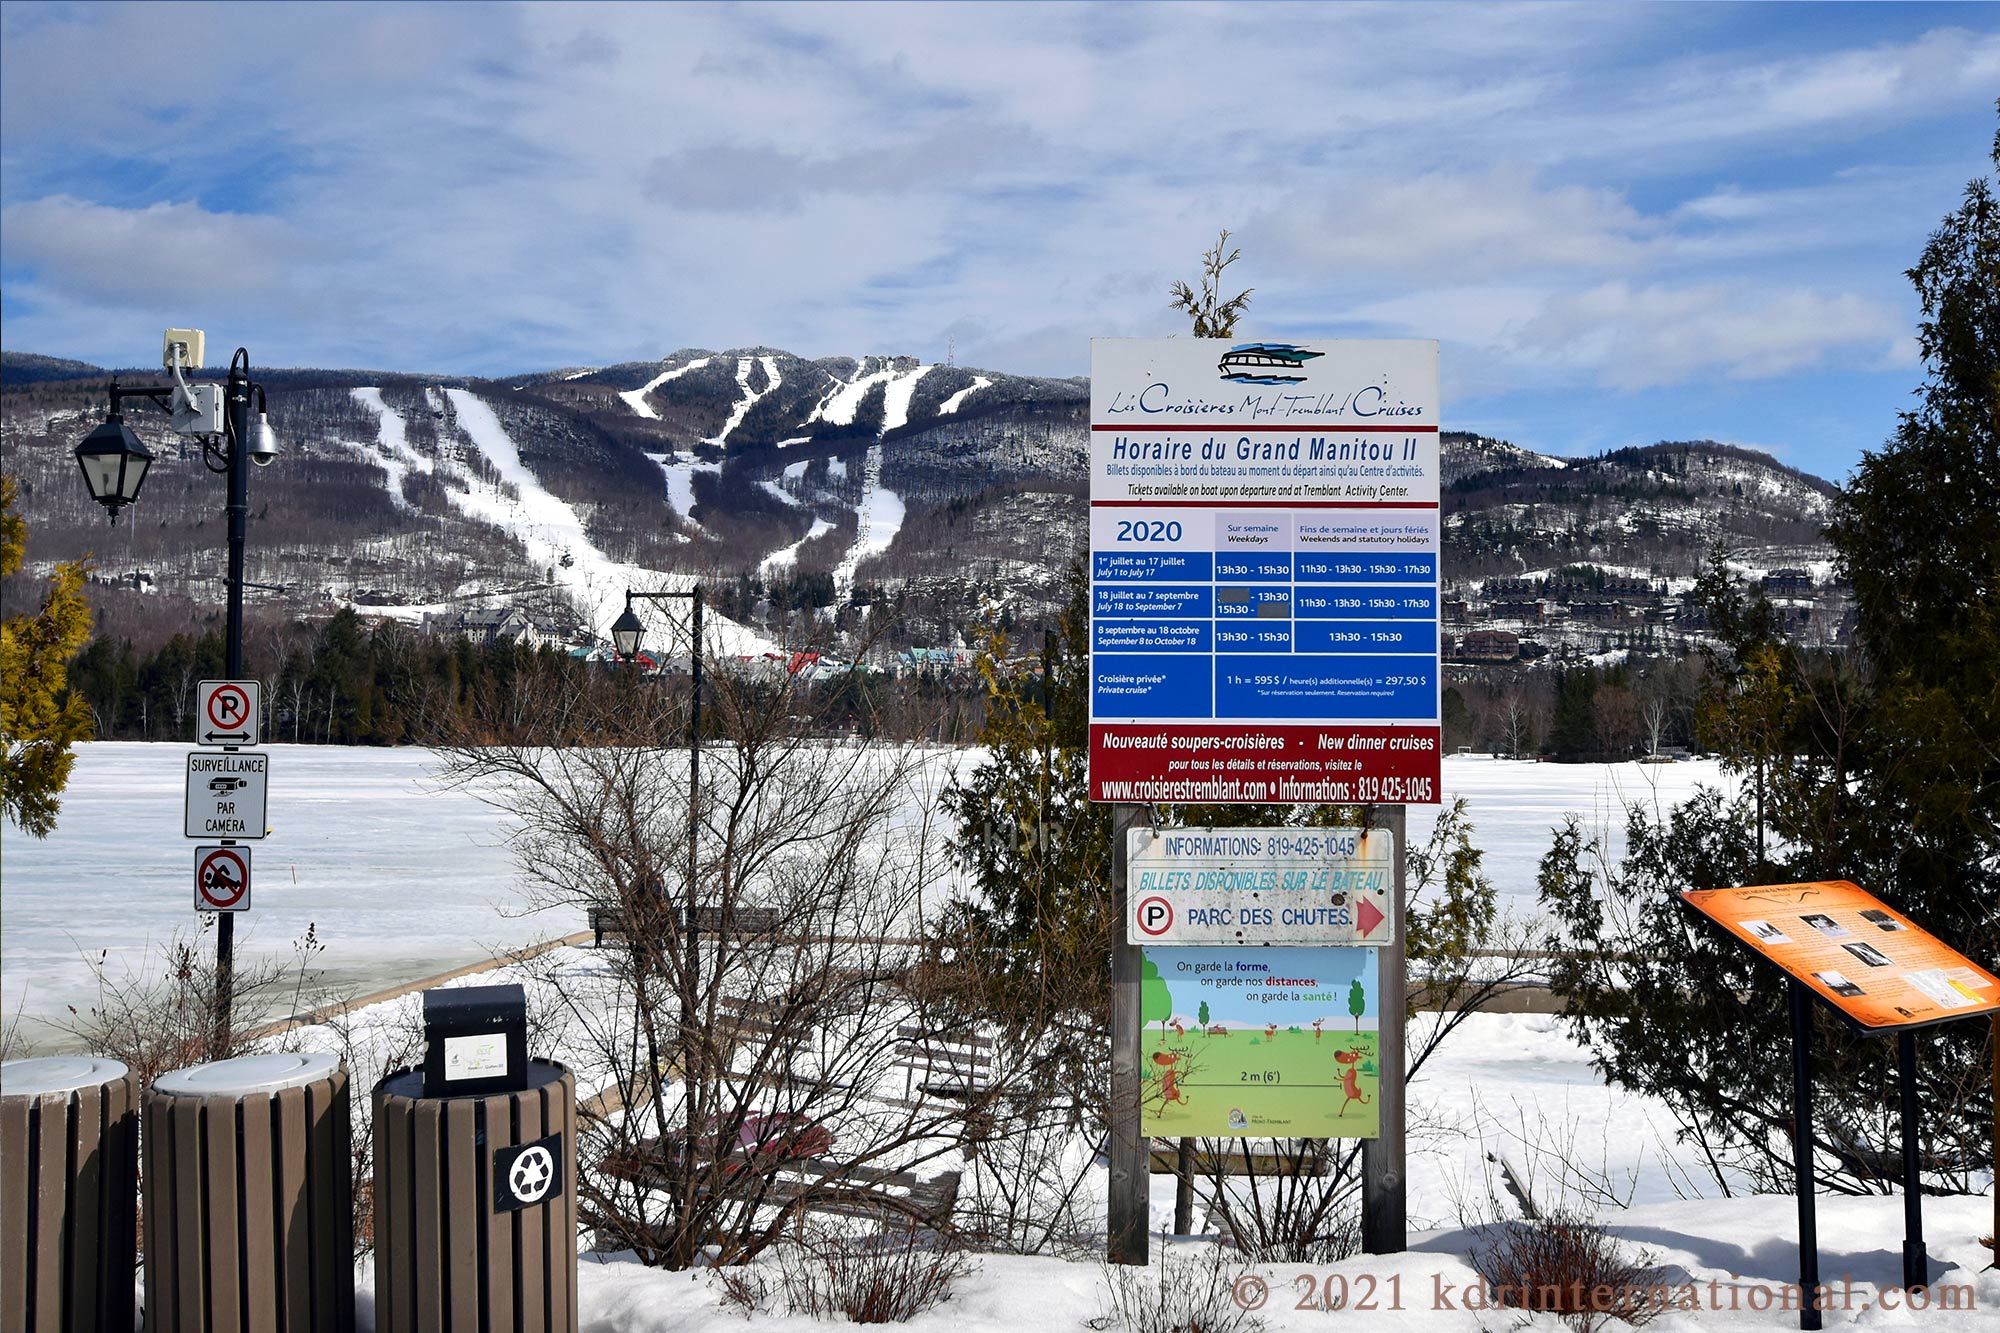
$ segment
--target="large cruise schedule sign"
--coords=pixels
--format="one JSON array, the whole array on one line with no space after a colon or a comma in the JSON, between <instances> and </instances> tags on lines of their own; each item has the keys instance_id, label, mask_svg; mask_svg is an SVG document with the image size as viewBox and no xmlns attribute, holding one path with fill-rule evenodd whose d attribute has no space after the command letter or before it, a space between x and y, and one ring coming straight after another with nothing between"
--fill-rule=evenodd
<instances>
[{"instance_id":1,"label":"large cruise schedule sign","mask_svg":"<svg viewBox=\"0 0 2000 1333\"><path fill-rule=\"evenodd\" d=\"M1094 801L1432 803L1439 801L1439 467L1438 344L1427 340L1266 343L1210 339L1099 339L1092 342L1091 485L1092 673L1089 784Z\"/></svg>"}]
</instances>

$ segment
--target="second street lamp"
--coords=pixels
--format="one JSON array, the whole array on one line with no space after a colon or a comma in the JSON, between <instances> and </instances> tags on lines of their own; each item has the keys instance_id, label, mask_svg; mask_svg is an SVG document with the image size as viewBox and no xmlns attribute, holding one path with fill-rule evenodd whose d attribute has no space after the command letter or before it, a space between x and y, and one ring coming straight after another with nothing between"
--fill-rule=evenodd
<instances>
[{"instance_id":1,"label":"second street lamp","mask_svg":"<svg viewBox=\"0 0 2000 1333\"><path fill-rule=\"evenodd\" d=\"M689 762L689 794L686 911L686 1002L691 1004L699 969L698 871L699 867L701 720L703 676L703 590L698 582L685 592L640 592L627 589L625 608L610 628L615 652L621 661L632 662L638 658L644 630L634 606L635 600L688 600L691 606L690 640L691 700L688 736Z\"/></svg>"}]
</instances>

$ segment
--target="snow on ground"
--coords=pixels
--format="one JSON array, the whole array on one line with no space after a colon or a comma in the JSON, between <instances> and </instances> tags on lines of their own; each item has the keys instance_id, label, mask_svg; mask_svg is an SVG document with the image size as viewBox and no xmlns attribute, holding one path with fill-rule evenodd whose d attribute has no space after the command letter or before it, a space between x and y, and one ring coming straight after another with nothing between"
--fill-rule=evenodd
<instances>
[{"instance_id":1,"label":"snow on ground","mask_svg":"<svg viewBox=\"0 0 2000 1333\"><path fill-rule=\"evenodd\" d=\"M937 413L941 416L955 414L969 395L983 388L991 387L993 381L983 376L975 376L973 383L951 395L940 406Z\"/></svg>"},{"instance_id":2,"label":"snow on ground","mask_svg":"<svg viewBox=\"0 0 2000 1333\"><path fill-rule=\"evenodd\" d=\"M823 519L815 517L807 534L798 541L773 552L759 564L760 573L770 574L795 564L799 550L805 544L833 531L834 525Z\"/></svg>"},{"instance_id":3,"label":"snow on ground","mask_svg":"<svg viewBox=\"0 0 2000 1333\"><path fill-rule=\"evenodd\" d=\"M844 459L836 457L829 459L828 465L829 479L844 480L848 477L848 468Z\"/></svg>"},{"instance_id":4,"label":"snow on ground","mask_svg":"<svg viewBox=\"0 0 2000 1333\"><path fill-rule=\"evenodd\" d=\"M706 366L711 358L703 357L691 361L679 367L664 371L636 390L622 392L618 394L636 414L644 418L656 420L660 419L658 414L647 401L647 396L662 385L682 375Z\"/></svg>"},{"instance_id":5,"label":"snow on ground","mask_svg":"<svg viewBox=\"0 0 2000 1333\"><path fill-rule=\"evenodd\" d=\"M787 481L799 481L803 479L812 461L808 459L786 465L782 474Z\"/></svg>"},{"instance_id":6,"label":"snow on ground","mask_svg":"<svg viewBox=\"0 0 2000 1333\"><path fill-rule=\"evenodd\" d=\"M560 377L565 380L576 380L596 372L596 368L588 367L565 373Z\"/></svg>"},{"instance_id":7,"label":"snow on ground","mask_svg":"<svg viewBox=\"0 0 2000 1333\"><path fill-rule=\"evenodd\" d=\"M269 836L252 848L252 909L238 917L238 959L288 958L310 923L327 949L321 961L344 992L364 992L582 927L569 915L525 917L500 818L474 795L438 786L430 751L270 744ZM0 1024L25 1016L24 1031L39 1040L33 1023L95 998L82 954L109 950L114 977L146 964L176 930L193 925L193 843L180 835L188 745L100 742L81 746L55 834L39 842L8 829L0 844L0 876L6 883L0 971Z\"/></svg>"},{"instance_id":8,"label":"snow on ground","mask_svg":"<svg viewBox=\"0 0 2000 1333\"><path fill-rule=\"evenodd\" d=\"M1658 1273L1653 1282L1696 1307L1664 1314L1649 1326L1665 1333L1796 1328L1783 1293L1797 1274L1795 1201L1789 1196L1729 1196L1701 1174L1695 1150L1672 1144L1670 1119L1658 1102L1605 1087L1589 1069L1589 1054L1548 1017L1474 1015L1447 1039L1411 1086L1410 1249L1397 1256L1357 1256L1337 1263L1247 1265L1270 1297L1260 1312L1268 1330L1383 1329L1484 1333L1499 1328L1567 1333L1559 1320L1486 1310L1470 1255L1486 1245L1492 1223L1519 1215L1488 1156L1505 1157L1542 1209L1572 1207L1597 1218ZM1821 1275L1844 1306L1827 1311L1828 1327L2000 1329L2000 1273L1989 1271L1977 1239L1991 1224L1991 1201L1979 1196L1929 1197L1924 1204L1934 1298L1958 1308L1925 1312L1900 1310L1901 1199L1824 1196L1818 1200ZM905 1325L932 1333L1009 1333L1024 1328L1105 1328L1106 1274L1093 1260L980 1254L947 1302ZM647 1269L628 1255L582 1250L578 1264L579 1327L597 1333L724 1333L746 1327L745 1315L725 1303L710 1275ZM546 1003L559 987L573 1003L608 975L601 955L588 948L564 948L533 968L506 968L452 984L522 981ZM1163 1241L1174 1211L1174 1178L1151 1176L1152 1267L1195 1253L1202 1241ZM357 1013L363 1048L415 1020L419 1001L413 994ZM1102 1219L1108 1174L1099 1158L1085 1176L1081 1217ZM804 1333L825 1323L760 1313L747 1326ZM1307 1281L1315 1294L1346 1289L1350 1309L1300 1308ZM772 1251L758 1261L773 1291L790 1256ZM358 1269L364 1307L372 1306L373 1267ZM578 1068L585 1057L560 1046L548 1053ZM1195 1230L1213 1235L1198 1195ZM302 1044L321 1047L328 1034L309 1030ZM356 1069L363 1087L376 1072Z\"/></svg>"},{"instance_id":9,"label":"snow on ground","mask_svg":"<svg viewBox=\"0 0 2000 1333\"><path fill-rule=\"evenodd\" d=\"M309 921L317 925L332 980L350 994L493 954L495 950L579 929L574 920L517 916L522 905L501 817L471 794L439 788L429 750L272 745L271 837L255 849L254 909L238 923L243 955L286 956ZM178 838L187 746L107 741L82 745L56 833L39 842L8 829L0 841L0 878L6 885L0 941L0 1025L20 1014L40 1020L91 997L82 951L106 949L134 961L192 919L192 846ZM1636 800L1660 812L1721 777L1714 763L1561 765L1450 757L1443 766L1446 796L1466 796L1484 869L1510 910L1534 912L1536 865L1565 813L1576 812L1622 849L1622 803ZM1411 840L1427 838L1439 808L1411 807ZM978 762L977 749L956 752L958 764Z\"/></svg>"},{"instance_id":10,"label":"snow on ground","mask_svg":"<svg viewBox=\"0 0 2000 1333\"><path fill-rule=\"evenodd\" d=\"M774 498L789 507L797 508L802 506L802 502L782 485L776 481L768 479L760 480L758 485Z\"/></svg>"},{"instance_id":11,"label":"snow on ground","mask_svg":"<svg viewBox=\"0 0 2000 1333\"><path fill-rule=\"evenodd\" d=\"M731 415L717 436L706 440L708 444L722 446L758 400L781 387L782 382L774 357L767 356L760 358L737 358L736 380L742 395L733 407ZM749 390L748 383L752 368L760 359L766 375L766 387L760 391Z\"/></svg>"}]
</instances>

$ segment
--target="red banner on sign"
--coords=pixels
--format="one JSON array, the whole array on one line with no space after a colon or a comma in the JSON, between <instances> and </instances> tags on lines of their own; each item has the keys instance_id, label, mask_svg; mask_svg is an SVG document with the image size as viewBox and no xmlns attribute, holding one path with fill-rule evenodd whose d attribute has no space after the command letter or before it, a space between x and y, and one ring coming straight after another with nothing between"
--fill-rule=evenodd
<instances>
[{"instance_id":1,"label":"red banner on sign","mask_svg":"<svg viewBox=\"0 0 2000 1333\"><path fill-rule=\"evenodd\" d=\"M1377 726L1161 723L1157 724L1093 724L1090 728L1091 800L1115 802L1360 804L1365 803L1437 804L1441 798L1441 735L1439 726Z\"/></svg>"}]
</instances>

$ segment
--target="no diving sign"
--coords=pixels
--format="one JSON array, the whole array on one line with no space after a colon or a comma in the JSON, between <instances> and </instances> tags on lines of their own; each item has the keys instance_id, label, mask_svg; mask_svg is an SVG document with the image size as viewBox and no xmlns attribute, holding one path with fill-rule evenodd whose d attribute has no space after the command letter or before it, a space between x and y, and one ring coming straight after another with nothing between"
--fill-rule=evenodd
<instances>
[{"instance_id":1,"label":"no diving sign","mask_svg":"<svg viewBox=\"0 0 2000 1333\"><path fill-rule=\"evenodd\" d=\"M199 684L196 743L205 746L249 747L259 744L260 699L261 683L256 681L203 681Z\"/></svg>"},{"instance_id":2,"label":"no diving sign","mask_svg":"<svg viewBox=\"0 0 2000 1333\"><path fill-rule=\"evenodd\" d=\"M197 846L195 864L195 906L197 910L215 912L245 911L250 907L251 848L235 846Z\"/></svg>"}]
</instances>

